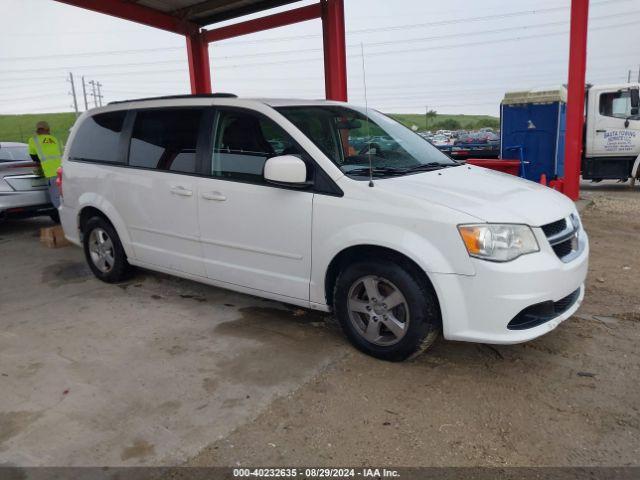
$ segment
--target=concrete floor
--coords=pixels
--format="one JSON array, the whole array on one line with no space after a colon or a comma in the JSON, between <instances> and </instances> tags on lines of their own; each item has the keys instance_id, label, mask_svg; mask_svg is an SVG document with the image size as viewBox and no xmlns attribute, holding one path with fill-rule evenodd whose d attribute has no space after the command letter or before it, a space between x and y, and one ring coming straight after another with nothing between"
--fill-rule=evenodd
<instances>
[{"instance_id":1,"label":"concrete floor","mask_svg":"<svg viewBox=\"0 0 640 480\"><path fill-rule=\"evenodd\" d=\"M142 270L125 285L108 285L95 279L85 264L82 252L77 246L50 250L39 244L39 227L52 225L46 218L0 224L0 457L0 463L25 466L50 465L176 465L195 455L205 446L255 418L277 397L286 396L350 349L340 334L322 315Z\"/></svg>"}]
</instances>

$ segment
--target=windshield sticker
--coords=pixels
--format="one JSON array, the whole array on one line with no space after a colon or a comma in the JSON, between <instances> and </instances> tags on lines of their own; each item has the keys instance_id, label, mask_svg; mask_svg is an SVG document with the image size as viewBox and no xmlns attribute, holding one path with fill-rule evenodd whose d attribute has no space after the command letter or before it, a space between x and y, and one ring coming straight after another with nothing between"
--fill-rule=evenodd
<instances>
[{"instance_id":1,"label":"windshield sticker","mask_svg":"<svg viewBox=\"0 0 640 480\"><path fill-rule=\"evenodd\" d=\"M635 150L635 139L638 132L633 130L613 130L604 132L604 140L605 142L604 147L605 151L612 152L630 152Z\"/></svg>"}]
</instances>

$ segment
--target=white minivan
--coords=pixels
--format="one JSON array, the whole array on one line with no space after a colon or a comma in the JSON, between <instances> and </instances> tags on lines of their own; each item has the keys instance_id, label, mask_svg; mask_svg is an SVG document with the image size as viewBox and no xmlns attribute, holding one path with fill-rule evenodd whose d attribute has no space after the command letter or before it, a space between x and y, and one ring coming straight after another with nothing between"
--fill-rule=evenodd
<instances>
[{"instance_id":1,"label":"white minivan","mask_svg":"<svg viewBox=\"0 0 640 480\"><path fill-rule=\"evenodd\" d=\"M121 282L135 265L221 287L308 308L334 312L348 338L358 348L378 358L400 361L427 348L442 330L446 339L502 344L528 341L550 331L576 311L583 299L588 263L588 240L573 202L555 190L511 176L453 161L420 136L377 111L329 101L240 99L224 94L154 98L115 103L84 113L72 128L60 175L63 198L59 213L67 239L83 248L89 265L99 280Z\"/></svg>"}]
</instances>

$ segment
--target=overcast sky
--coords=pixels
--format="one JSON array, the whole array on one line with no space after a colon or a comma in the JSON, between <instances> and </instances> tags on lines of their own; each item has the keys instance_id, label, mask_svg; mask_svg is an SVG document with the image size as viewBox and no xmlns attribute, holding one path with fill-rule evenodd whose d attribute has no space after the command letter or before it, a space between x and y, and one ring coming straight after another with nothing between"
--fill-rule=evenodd
<instances>
[{"instance_id":1,"label":"overcast sky","mask_svg":"<svg viewBox=\"0 0 640 480\"><path fill-rule=\"evenodd\" d=\"M505 91L559 86L567 81L569 0L447 0L345 0L347 39L349 101L364 104L361 49L364 45L369 106L388 112L424 113L426 106L441 113L499 114L499 104ZM73 110L67 73L74 72L80 108L84 110L80 77L101 82L104 101L189 92L185 42L181 36L48 0L0 0L3 21L0 30L0 113L56 112ZM249 96L324 98L321 32L319 19L210 45L213 90ZM616 83L626 81L629 69L637 80L640 60L640 0L592 0L590 8L587 79L590 83ZM299 1L298 6L315 2Z\"/></svg>"}]
</instances>

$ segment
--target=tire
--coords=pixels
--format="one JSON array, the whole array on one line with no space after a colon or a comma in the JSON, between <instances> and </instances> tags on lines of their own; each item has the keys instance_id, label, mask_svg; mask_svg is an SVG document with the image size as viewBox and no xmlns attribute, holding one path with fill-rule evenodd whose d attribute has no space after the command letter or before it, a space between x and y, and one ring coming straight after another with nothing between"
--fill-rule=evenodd
<instances>
[{"instance_id":1,"label":"tire","mask_svg":"<svg viewBox=\"0 0 640 480\"><path fill-rule=\"evenodd\" d=\"M441 317L437 298L433 289L411 265L384 259L372 259L358 261L348 266L339 274L334 291L334 310L344 332L353 345L363 352L377 358L390 361L403 361L410 357L415 357L429 348L437 338L441 328ZM373 293L370 299L368 291Z\"/></svg>"},{"instance_id":2,"label":"tire","mask_svg":"<svg viewBox=\"0 0 640 480\"><path fill-rule=\"evenodd\" d=\"M83 234L83 244L85 257L89 266L96 277L101 280L107 283L116 283L127 279L130 275L132 269L127 260L126 255L119 238L114 228L108 221L101 217L96 216L89 219L85 226Z\"/></svg>"}]
</instances>

